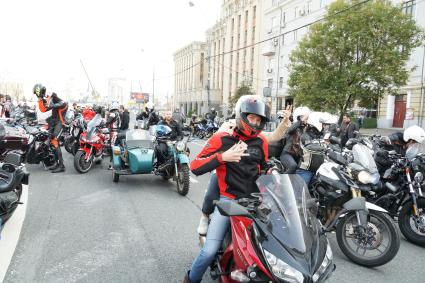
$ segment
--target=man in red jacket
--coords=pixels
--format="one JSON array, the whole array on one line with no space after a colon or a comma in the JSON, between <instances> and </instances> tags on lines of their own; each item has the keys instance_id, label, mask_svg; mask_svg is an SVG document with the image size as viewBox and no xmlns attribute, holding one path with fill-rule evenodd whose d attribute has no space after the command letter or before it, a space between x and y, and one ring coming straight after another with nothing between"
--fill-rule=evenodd
<instances>
[{"instance_id":1,"label":"man in red jacket","mask_svg":"<svg viewBox=\"0 0 425 283\"><path fill-rule=\"evenodd\" d=\"M231 201L243 197L250 197L251 193L259 192L255 183L261 171L266 165L268 157L268 144L265 138L260 134L270 117L270 111L268 106L259 96L251 95L245 95L240 98L237 103L235 108L236 116L236 126L233 133L221 132L215 134L210 138L208 142L191 164L191 169L194 174L199 175L215 170L217 173L221 201ZM199 255L193 263L190 271L186 275L184 282L200 282L204 273L214 259L229 226L229 218L220 214L217 207L211 217L211 221L208 230L205 243Z\"/></svg>"}]
</instances>

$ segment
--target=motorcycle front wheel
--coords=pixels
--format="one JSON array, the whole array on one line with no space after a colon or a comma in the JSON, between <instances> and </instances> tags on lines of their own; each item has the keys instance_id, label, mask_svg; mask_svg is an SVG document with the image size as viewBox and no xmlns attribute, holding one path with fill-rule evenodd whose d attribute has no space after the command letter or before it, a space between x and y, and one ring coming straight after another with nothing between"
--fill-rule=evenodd
<instances>
[{"instance_id":1,"label":"motorcycle front wheel","mask_svg":"<svg viewBox=\"0 0 425 283\"><path fill-rule=\"evenodd\" d=\"M399 213L398 218L398 223L400 230L407 240L413 243L421 246L425 246L425 199L420 197L417 201L417 208L419 217L415 217L413 214L413 203L410 201L405 203L402 207Z\"/></svg>"},{"instance_id":2,"label":"motorcycle front wheel","mask_svg":"<svg viewBox=\"0 0 425 283\"><path fill-rule=\"evenodd\" d=\"M400 246L400 237L393 221L387 214L377 211L369 210L367 229L363 232L361 227L358 225L356 212L349 212L346 216L341 219L337 225L336 234L338 244L342 252L351 260L357 264L368 267L374 267L384 265L393 259L396 255Z\"/></svg>"},{"instance_id":3,"label":"motorcycle front wheel","mask_svg":"<svg viewBox=\"0 0 425 283\"><path fill-rule=\"evenodd\" d=\"M187 195L188 191L189 191L190 181L189 167L188 164L180 164L178 167L178 174L176 182L177 182L177 190L179 194L183 196Z\"/></svg>"},{"instance_id":4,"label":"motorcycle front wheel","mask_svg":"<svg viewBox=\"0 0 425 283\"><path fill-rule=\"evenodd\" d=\"M73 154L73 149L75 141L73 137L72 136L65 139L64 143L64 147L67 152L71 154Z\"/></svg>"},{"instance_id":5,"label":"motorcycle front wheel","mask_svg":"<svg viewBox=\"0 0 425 283\"><path fill-rule=\"evenodd\" d=\"M92 168L93 164L93 155L92 155L87 159L89 160L85 160L85 152L82 150L78 150L74 157L74 168L80 173L86 173Z\"/></svg>"}]
</instances>

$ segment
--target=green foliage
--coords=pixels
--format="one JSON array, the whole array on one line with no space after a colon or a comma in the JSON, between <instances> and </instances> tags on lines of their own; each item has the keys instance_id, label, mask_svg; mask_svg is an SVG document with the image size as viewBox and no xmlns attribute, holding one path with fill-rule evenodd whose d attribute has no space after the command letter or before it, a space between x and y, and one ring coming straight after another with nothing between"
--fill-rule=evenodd
<instances>
[{"instance_id":1,"label":"green foliage","mask_svg":"<svg viewBox=\"0 0 425 283\"><path fill-rule=\"evenodd\" d=\"M230 96L229 102L233 108L233 106L234 106L241 96L246 95L250 95L254 94L253 89L252 91L251 85L247 84L244 81L241 86L237 89L236 93L231 98Z\"/></svg>"},{"instance_id":2,"label":"green foliage","mask_svg":"<svg viewBox=\"0 0 425 283\"><path fill-rule=\"evenodd\" d=\"M364 118L362 128L368 128L366 129L373 128L377 128L377 118Z\"/></svg>"},{"instance_id":3,"label":"green foliage","mask_svg":"<svg viewBox=\"0 0 425 283\"><path fill-rule=\"evenodd\" d=\"M338 0L328 7L327 19L312 26L309 33L292 53L290 59L289 94L293 96L298 104L306 105L315 110L323 110L342 113L351 107L355 101L360 101L360 105L376 105L376 101L385 94L395 94L400 87L406 84L409 74L414 69L405 67L413 48L420 46L424 36L423 30L418 27L413 19L403 13L401 9L392 5L389 1L372 1L358 5L350 9L350 7L359 3L359 1ZM347 10L336 14L340 11Z\"/></svg>"}]
</instances>

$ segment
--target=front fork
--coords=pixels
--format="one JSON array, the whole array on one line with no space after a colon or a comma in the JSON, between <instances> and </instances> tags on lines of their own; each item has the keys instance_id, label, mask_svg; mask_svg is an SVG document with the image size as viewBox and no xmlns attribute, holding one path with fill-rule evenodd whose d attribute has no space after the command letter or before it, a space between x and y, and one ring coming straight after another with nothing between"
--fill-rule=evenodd
<instances>
[{"instance_id":1,"label":"front fork","mask_svg":"<svg viewBox=\"0 0 425 283\"><path fill-rule=\"evenodd\" d=\"M411 196L413 204L412 209L413 214L415 217L419 217L417 206L417 198L416 193L413 186L410 174L411 171L409 167L407 168L406 169L406 176L408 181L409 187L409 192ZM422 195L421 188L419 188L419 194Z\"/></svg>"},{"instance_id":2,"label":"front fork","mask_svg":"<svg viewBox=\"0 0 425 283\"><path fill-rule=\"evenodd\" d=\"M359 227L362 227L363 229L367 228L367 224L368 212L365 210L356 210L356 215ZM361 192L360 190L355 188L351 188L352 198L357 198L361 197Z\"/></svg>"}]
</instances>

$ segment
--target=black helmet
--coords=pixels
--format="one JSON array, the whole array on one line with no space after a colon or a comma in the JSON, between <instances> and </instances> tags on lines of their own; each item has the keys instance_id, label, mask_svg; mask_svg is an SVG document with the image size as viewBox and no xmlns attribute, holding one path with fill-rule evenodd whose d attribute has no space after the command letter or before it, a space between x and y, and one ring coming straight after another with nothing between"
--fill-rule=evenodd
<instances>
[{"instance_id":1,"label":"black helmet","mask_svg":"<svg viewBox=\"0 0 425 283\"><path fill-rule=\"evenodd\" d=\"M36 84L33 88L33 93L38 97L43 98L45 96L46 92L46 87L41 84Z\"/></svg>"},{"instance_id":2,"label":"black helmet","mask_svg":"<svg viewBox=\"0 0 425 283\"><path fill-rule=\"evenodd\" d=\"M242 134L247 137L253 138L259 135L264 128L265 124L270 120L270 110L269 106L265 103L261 97L256 95L245 95L239 98L236 104L235 111L236 124L238 131ZM261 122L259 126L254 125L250 124L247 118L248 114L253 114L257 115L261 117Z\"/></svg>"}]
</instances>

